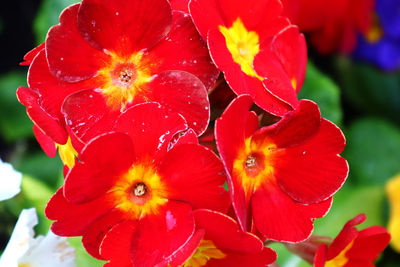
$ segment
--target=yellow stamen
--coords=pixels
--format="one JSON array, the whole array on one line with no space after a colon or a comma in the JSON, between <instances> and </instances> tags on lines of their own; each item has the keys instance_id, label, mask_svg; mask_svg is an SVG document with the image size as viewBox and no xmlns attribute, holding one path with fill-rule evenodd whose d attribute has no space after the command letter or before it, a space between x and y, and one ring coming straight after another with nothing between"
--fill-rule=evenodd
<instances>
[{"instance_id":1,"label":"yellow stamen","mask_svg":"<svg viewBox=\"0 0 400 267\"><path fill-rule=\"evenodd\" d=\"M127 58L118 56L117 54L111 53L111 63L106 67L98 71L97 76L102 81L102 85L99 89L106 98L108 106L113 109L124 109L128 103L132 101L139 93L145 97L146 94L144 86L147 83L151 81L151 75L152 77L151 68L156 63L146 62L143 58L143 52L138 52Z\"/></svg>"},{"instance_id":2,"label":"yellow stamen","mask_svg":"<svg viewBox=\"0 0 400 267\"><path fill-rule=\"evenodd\" d=\"M115 205L119 209L125 213L130 219L137 219L150 214L157 214L160 207L168 202L168 193L165 184L161 181L161 177L156 172L154 168L151 164L134 164L126 173L121 176L113 187L107 192L110 199Z\"/></svg>"},{"instance_id":3,"label":"yellow stamen","mask_svg":"<svg viewBox=\"0 0 400 267\"><path fill-rule=\"evenodd\" d=\"M370 43L375 43L379 41L382 38L383 34L383 30L379 22L379 19L376 13L375 15L374 13L372 25L370 29L368 31L365 36L366 40Z\"/></svg>"},{"instance_id":4,"label":"yellow stamen","mask_svg":"<svg viewBox=\"0 0 400 267\"><path fill-rule=\"evenodd\" d=\"M214 259L222 259L226 257L226 253L225 255L221 250L217 249L213 242L209 240L202 240L199 246L195 252L194 253L183 266L186 267L198 267L205 266L208 261L213 258Z\"/></svg>"},{"instance_id":5,"label":"yellow stamen","mask_svg":"<svg viewBox=\"0 0 400 267\"><path fill-rule=\"evenodd\" d=\"M266 140L258 143L252 142L250 137L245 140L245 145L240 149L238 154L233 164L233 170L234 176L241 180L241 183L246 193L250 193L257 189L260 185L264 183L273 174L274 169L272 165L272 155L276 150L276 145Z\"/></svg>"},{"instance_id":6,"label":"yellow stamen","mask_svg":"<svg viewBox=\"0 0 400 267\"><path fill-rule=\"evenodd\" d=\"M258 34L254 31L248 31L245 27L243 23L239 17L233 23L231 27L227 28L219 24L219 30L225 38L227 47L232 56L234 62L240 65L242 71L248 75L257 78L262 81L263 79L261 76L257 75L253 68L253 62L254 58L259 51L259 38Z\"/></svg>"}]
</instances>

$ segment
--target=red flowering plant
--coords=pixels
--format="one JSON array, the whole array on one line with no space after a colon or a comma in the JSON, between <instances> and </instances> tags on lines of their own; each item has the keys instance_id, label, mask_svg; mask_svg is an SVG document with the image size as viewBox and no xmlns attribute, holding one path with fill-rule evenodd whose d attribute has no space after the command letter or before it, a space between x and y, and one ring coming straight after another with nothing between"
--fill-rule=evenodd
<instances>
[{"instance_id":1,"label":"red flowering plant","mask_svg":"<svg viewBox=\"0 0 400 267\"><path fill-rule=\"evenodd\" d=\"M314 219L324 216L331 206L332 196L342 185L347 177L348 167L346 160L337 155L344 149L345 140L340 130L333 123L321 118L318 106L313 102L306 100L301 100L297 109L287 113L278 123L259 129L257 114L248 110L253 103L250 97L244 95L239 97L230 104L222 116L217 120L215 129L217 146L228 175L228 182L234 209L243 230L255 230L263 237L279 241L299 242L307 238L312 232Z\"/></svg>"},{"instance_id":2,"label":"red flowering plant","mask_svg":"<svg viewBox=\"0 0 400 267\"><path fill-rule=\"evenodd\" d=\"M60 15L60 24L50 28L45 44L31 51L25 58L27 64L31 63L28 75L29 88L19 88L17 93L20 102L26 106L29 116L34 122L38 139L44 148L51 146L38 129L56 143L62 145L67 143L69 129L84 142L95 136L88 133L93 125L86 124L86 130L76 129L85 118L80 118L78 114L88 114L86 109L98 104L83 102L90 96L105 102L107 106L93 107L103 112L91 114L91 121L100 124L97 128L107 129L119 113L134 104L149 101L160 102L171 111L176 111L185 116L189 124L199 135L206 129L209 118L209 107L207 92L213 85L219 73L210 60L208 53L188 15L178 11L172 12L167 0L156 0L145 4L141 1L107 1L85 0L78 4L69 7ZM71 113L62 109L63 101L79 102L80 113L69 117L65 123L64 115ZM50 156L54 150L45 149ZM174 84L177 89L167 84Z\"/></svg>"},{"instance_id":3,"label":"red flowering plant","mask_svg":"<svg viewBox=\"0 0 400 267\"><path fill-rule=\"evenodd\" d=\"M89 254L98 259L108 261L104 266L180 266L189 267L212 266L267 266L277 259L276 253L265 245L271 242L300 243L311 236L315 219L325 216L331 207L333 196L347 179L348 163L339 155L345 147L345 139L339 127L322 117L317 104L309 100L298 100L297 95L304 81L307 61L307 50L304 37L282 12L283 7L279 0L230 1L226 0L84 0L65 9L60 16L60 23L51 28L44 43L25 55L23 64L29 65L28 87L20 87L16 94L34 123L34 134L48 156L55 156L57 147L64 164L64 183L49 201L45 211L47 217L54 221L50 229L59 236L82 236L82 243ZM314 262L320 264L323 252L337 245L322 247Z\"/></svg>"},{"instance_id":4,"label":"red flowering plant","mask_svg":"<svg viewBox=\"0 0 400 267\"><path fill-rule=\"evenodd\" d=\"M362 223L366 220L366 216L364 214L360 214L346 223L341 231L331 244L322 243L316 253L314 261L314 267L371 267L375 266L372 262L376 260L380 254L389 243L390 239L390 235L384 227L380 226L372 226L360 231L355 226Z\"/></svg>"},{"instance_id":5,"label":"red flowering plant","mask_svg":"<svg viewBox=\"0 0 400 267\"><path fill-rule=\"evenodd\" d=\"M280 15L282 8L280 1L276 0L267 0L236 1L220 0L216 1L208 0L192 0L189 4L190 13L196 26L204 40L206 40L213 60L216 65L223 73L227 82L235 93L251 95L255 103L265 110L277 116L282 116L288 111L297 106L297 92L299 92L304 80L307 60L307 51L304 36L298 32L297 27L290 24L287 18Z\"/></svg>"},{"instance_id":6,"label":"red flowering plant","mask_svg":"<svg viewBox=\"0 0 400 267\"><path fill-rule=\"evenodd\" d=\"M169 259L194 235L195 225L191 209L206 208L225 212L230 204L228 194L222 187L225 180L222 163L212 152L199 145L179 139L172 147L170 143L175 134L188 128L185 122L178 114L168 115L165 109L153 102L132 107L121 115L116 123L115 132L106 133L91 140L83 149L78 161L68 172L64 185L54 196L47 205L46 214L50 219L56 220L52 227L54 233L64 236L83 235L83 245L91 255L100 259L110 260L109 266L155 266L159 264L172 264ZM105 244L119 242L118 249L101 245L105 238ZM124 236L115 236L112 232L124 229Z\"/></svg>"},{"instance_id":7,"label":"red flowering plant","mask_svg":"<svg viewBox=\"0 0 400 267\"><path fill-rule=\"evenodd\" d=\"M200 209L193 212L196 224L196 232L193 236L192 240L186 244L182 251L191 251L192 253L183 266L185 267L212 266L233 266L231 267L248 266L260 267L273 263L276 259L276 254L272 249L265 247L260 239L250 233L241 231L239 226L235 220L230 217L219 212L204 209Z\"/></svg>"}]
</instances>

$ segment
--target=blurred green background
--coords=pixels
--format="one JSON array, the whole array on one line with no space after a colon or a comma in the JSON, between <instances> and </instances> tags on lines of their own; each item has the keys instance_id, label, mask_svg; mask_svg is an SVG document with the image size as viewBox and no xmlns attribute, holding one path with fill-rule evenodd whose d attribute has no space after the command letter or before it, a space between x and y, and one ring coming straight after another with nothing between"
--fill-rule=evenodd
<instances>
[{"instance_id":1,"label":"blurred green background","mask_svg":"<svg viewBox=\"0 0 400 267\"><path fill-rule=\"evenodd\" d=\"M388 204L385 192L385 183L400 171L400 72L386 73L371 66L355 63L350 58L342 56L321 57L310 49L310 54L306 80L299 97L314 100L319 104L323 116L340 126L344 132L347 140L347 146L343 155L348 159L350 166L350 175L344 187L335 195L332 209L325 218L316 220L315 234L335 237L345 222L362 212L366 213L367 219L362 228L378 224L386 227L388 216ZM33 136L32 125L25 112L25 108L17 102L15 91L20 86L26 86L26 75L28 68L18 65L25 53L44 41L48 29L58 22L58 17L62 9L77 1L71 0L20 0L7 3L7 8L0 8L0 41L2 48L2 60L0 60L0 156L3 161L11 162L15 168L24 174L21 193L12 199L0 203L0 253L5 247L20 212L23 208L36 207L40 220L36 230L39 235L47 233L50 223L44 216L44 208L49 198L63 182L62 165L58 157L49 159L41 150ZM282 266L309 266L288 252L281 244L272 245L278 251L278 263ZM101 262L91 259L84 251L78 238L71 238L70 243L77 248L77 266L102 266ZM400 256L388 247L383 254L376 266L391 267L399 266Z\"/></svg>"}]
</instances>

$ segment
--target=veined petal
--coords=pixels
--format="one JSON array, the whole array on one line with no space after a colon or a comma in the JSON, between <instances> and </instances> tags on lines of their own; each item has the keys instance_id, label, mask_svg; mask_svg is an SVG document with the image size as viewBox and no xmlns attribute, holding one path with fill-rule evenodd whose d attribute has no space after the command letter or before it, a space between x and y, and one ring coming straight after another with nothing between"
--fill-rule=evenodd
<instances>
[{"instance_id":1,"label":"veined petal","mask_svg":"<svg viewBox=\"0 0 400 267\"><path fill-rule=\"evenodd\" d=\"M167 35L171 27L172 19L171 8L167 0L149 0L145 2L140 0L125 1L125 0L104 1L100 0L84 0L80 6L77 21L77 26L82 36L94 47L100 50L106 50L117 53L121 56L126 56L138 51L151 48Z\"/></svg>"},{"instance_id":2,"label":"veined petal","mask_svg":"<svg viewBox=\"0 0 400 267\"><path fill-rule=\"evenodd\" d=\"M167 184L171 199L188 203L195 209L202 208L206 208L226 212L230 204L228 192L224 190L223 185L226 178L224 174L222 162L218 159L214 153L199 145L193 144L184 144L171 148L159 164L158 171Z\"/></svg>"},{"instance_id":3,"label":"veined petal","mask_svg":"<svg viewBox=\"0 0 400 267\"><path fill-rule=\"evenodd\" d=\"M21 189L20 187L21 185L22 175L21 173L14 170L11 164L3 162L2 162L0 158L0 201L2 201L11 198L19 193Z\"/></svg>"},{"instance_id":4,"label":"veined petal","mask_svg":"<svg viewBox=\"0 0 400 267\"><path fill-rule=\"evenodd\" d=\"M82 4L75 4L65 9L60 16L60 24L53 26L49 31L46 41L46 55L50 71L56 78L66 82L78 82L93 77L101 67L111 60L110 56L92 47L82 36L77 27L77 20L78 10Z\"/></svg>"}]
</instances>

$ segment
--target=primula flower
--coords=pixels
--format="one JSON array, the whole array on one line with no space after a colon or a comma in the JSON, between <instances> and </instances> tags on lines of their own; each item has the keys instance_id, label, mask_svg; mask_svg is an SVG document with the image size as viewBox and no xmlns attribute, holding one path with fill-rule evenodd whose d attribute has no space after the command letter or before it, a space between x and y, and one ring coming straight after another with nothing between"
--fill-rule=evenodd
<instances>
[{"instance_id":1,"label":"primula flower","mask_svg":"<svg viewBox=\"0 0 400 267\"><path fill-rule=\"evenodd\" d=\"M282 0L284 8L284 14L289 17L292 23L298 25L303 32L307 32L310 36L310 41L317 49L319 53L328 54L338 51L348 53L353 51L357 43L357 35L362 34L366 35L371 28L371 24L375 0L329 0L325 1L315 0Z\"/></svg>"},{"instance_id":2,"label":"primula flower","mask_svg":"<svg viewBox=\"0 0 400 267\"><path fill-rule=\"evenodd\" d=\"M313 102L306 100L301 100L297 109L286 114L281 120L274 124L257 130L259 124L257 115L249 110L253 102L249 96L242 95L231 103L221 117L216 122L216 143L228 175L228 183L234 208L240 224L243 230L252 230L264 237L279 241L299 242L307 238L312 232L314 219L324 216L330 208L332 195L342 186L348 173L348 166L346 160L339 156L345 146L345 139L339 128L327 120L321 118L318 106Z\"/></svg>"},{"instance_id":3,"label":"primula flower","mask_svg":"<svg viewBox=\"0 0 400 267\"><path fill-rule=\"evenodd\" d=\"M390 206L390 216L388 226L388 230L392 237L391 244L394 250L400 253L400 193L399 195L400 189L400 174L398 174L389 181L386 185L386 191L388 198Z\"/></svg>"},{"instance_id":4,"label":"primula flower","mask_svg":"<svg viewBox=\"0 0 400 267\"><path fill-rule=\"evenodd\" d=\"M359 231L355 226L364 222L366 218L364 214L360 214L346 223L342 230L329 246L322 244L319 248L315 256L314 267L371 267L375 266L372 262L376 260L379 255L389 243L390 239L390 235L384 227L380 226L375 226L369 227L363 230Z\"/></svg>"},{"instance_id":5,"label":"primula flower","mask_svg":"<svg viewBox=\"0 0 400 267\"><path fill-rule=\"evenodd\" d=\"M369 62L385 70L394 71L400 67L400 2L395 0L380 0L376 2L376 7L375 9L376 13L373 20L373 25L366 35L359 35L359 38L356 49L354 52L354 57L359 60Z\"/></svg>"},{"instance_id":6,"label":"primula flower","mask_svg":"<svg viewBox=\"0 0 400 267\"><path fill-rule=\"evenodd\" d=\"M250 1L228 0L191 0L189 4L189 10L195 24L203 39L207 41L211 56L214 62L223 73L227 82L236 94L248 94L252 96L254 102L262 108L275 115L281 116L298 105L297 94L300 90L304 80L307 60L307 51L304 36L300 34L297 27L290 24L287 18L280 16L282 8L280 1L276 0L254 0Z\"/></svg>"},{"instance_id":7,"label":"primula flower","mask_svg":"<svg viewBox=\"0 0 400 267\"><path fill-rule=\"evenodd\" d=\"M208 208L225 212L230 203L228 194L222 187L225 180L222 163L211 151L191 141L188 137L175 140L176 135L188 128L184 120L179 114L170 114L157 103L147 103L134 106L123 113L116 123L116 132L103 134L87 143L79 156L79 160L67 174L64 186L52 198L45 209L47 217L56 221L51 228L54 233L63 236L71 236L82 235L84 247L94 257L110 261L106 266L165 266L173 263L172 257L194 235L195 225L191 209ZM176 143L171 148L171 139Z\"/></svg>"},{"instance_id":8,"label":"primula flower","mask_svg":"<svg viewBox=\"0 0 400 267\"><path fill-rule=\"evenodd\" d=\"M19 193L21 189L22 174L21 173L14 170L11 164L3 162L0 158L0 201L2 201L13 197Z\"/></svg>"},{"instance_id":9,"label":"primula flower","mask_svg":"<svg viewBox=\"0 0 400 267\"><path fill-rule=\"evenodd\" d=\"M182 114L197 134L201 134L207 127L209 116L209 104L206 91L213 86L219 72L212 63L207 50L188 15L178 11L172 12L168 0L153 0L144 2L139 0L126 1L122 0L103 1L99 0L83 0L82 3L73 5L64 10L60 17L60 24L53 26L48 33L45 44L31 51L25 58L26 64L32 62L28 74L28 83L30 88L20 88L17 93L20 102L26 106L30 117L38 128L60 146L67 143L69 130L65 124L64 113L69 111L61 108L64 101L80 103L80 113L87 113L93 107L82 101L85 96L92 95L106 103L108 118L113 117L112 121L125 109L135 104L150 101L160 102L170 110ZM96 117L99 113L93 113L91 119L100 122L99 127L104 127L104 117ZM80 123L69 118L66 123L73 130Z\"/></svg>"},{"instance_id":10,"label":"primula flower","mask_svg":"<svg viewBox=\"0 0 400 267\"><path fill-rule=\"evenodd\" d=\"M198 267L203 266L210 267L214 266L225 267L241 267L245 266L260 267L273 263L276 259L276 253L270 248L264 247L263 243L259 238L252 234L241 230L236 221L224 214L218 212L201 209L193 212L196 224L196 232L191 240L182 250L191 252L190 256L181 267Z\"/></svg>"},{"instance_id":11,"label":"primula flower","mask_svg":"<svg viewBox=\"0 0 400 267\"><path fill-rule=\"evenodd\" d=\"M65 237L59 237L54 235L50 230L46 236L39 236L34 239L34 232L33 227L39 222L34 208L23 210L20 215L9 242L0 259L0 267L52 267L56 266L65 267L75 267L75 252L73 248L69 246Z\"/></svg>"}]
</instances>

